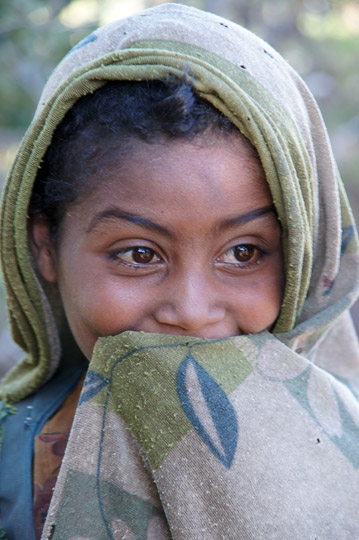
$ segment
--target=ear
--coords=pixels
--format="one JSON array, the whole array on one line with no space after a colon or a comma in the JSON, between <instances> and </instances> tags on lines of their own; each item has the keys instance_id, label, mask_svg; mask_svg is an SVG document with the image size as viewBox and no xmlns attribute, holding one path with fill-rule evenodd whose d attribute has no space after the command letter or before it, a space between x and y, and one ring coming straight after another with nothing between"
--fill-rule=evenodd
<instances>
[{"instance_id":1,"label":"ear","mask_svg":"<svg viewBox=\"0 0 359 540\"><path fill-rule=\"evenodd\" d=\"M57 279L56 262L56 252L50 232L50 227L47 219L40 215L36 215L29 218L28 231L30 249L35 260L37 268L42 276L50 283L55 283Z\"/></svg>"}]
</instances>

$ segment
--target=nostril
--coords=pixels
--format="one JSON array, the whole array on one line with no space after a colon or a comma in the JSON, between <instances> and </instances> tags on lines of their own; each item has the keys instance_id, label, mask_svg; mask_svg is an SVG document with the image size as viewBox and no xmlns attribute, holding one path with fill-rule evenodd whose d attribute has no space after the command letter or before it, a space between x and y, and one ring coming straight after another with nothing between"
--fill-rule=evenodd
<instances>
[{"instance_id":1,"label":"nostril","mask_svg":"<svg viewBox=\"0 0 359 540\"><path fill-rule=\"evenodd\" d=\"M187 332L195 332L208 326L213 325L221 321L225 318L225 308L218 306L213 306L213 307L197 305L194 303L187 306L179 302L177 306L166 304L160 306L154 311L153 316L157 322L163 325L168 325L179 328Z\"/></svg>"}]
</instances>

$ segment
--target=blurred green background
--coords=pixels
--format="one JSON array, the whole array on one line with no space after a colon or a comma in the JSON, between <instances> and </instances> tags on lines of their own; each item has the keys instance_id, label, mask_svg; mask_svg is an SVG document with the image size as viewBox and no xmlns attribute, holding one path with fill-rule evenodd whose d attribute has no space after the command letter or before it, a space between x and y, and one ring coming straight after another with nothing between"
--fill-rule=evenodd
<instances>
[{"instance_id":1,"label":"blurred green background","mask_svg":"<svg viewBox=\"0 0 359 540\"><path fill-rule=\"evenodd\" d=\"M190 0L178 2L213 12L242 24L262 37L278 50L301 75L311 89L319 104L326 122L336 158L349 194L355 216L359 215L359 0ZM3 182L20 140L33 115L42 88L51 71L68 50L95 28L112 20L124 17L142 9L167 2L159 0L40 0L1 0L0 8L0 188ZM8 333L3 289L0 281L0 344L1 350L0 375L8 365L19 357L19 352L12 343ZM355 321L359 319L358 306L353 310Z\"/></svg>"}]
</instances>

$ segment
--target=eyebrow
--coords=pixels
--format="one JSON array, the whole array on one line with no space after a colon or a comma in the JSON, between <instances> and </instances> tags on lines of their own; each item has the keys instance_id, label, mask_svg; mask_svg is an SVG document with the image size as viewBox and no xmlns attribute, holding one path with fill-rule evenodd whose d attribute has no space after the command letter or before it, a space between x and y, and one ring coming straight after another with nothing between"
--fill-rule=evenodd
<instances>
[{"instance_id":1,"label":"eyebrow","mask_svg":"<svg viewBox=\"0 0 359 540\"><path fill-rule=\"evenodd\" d=\"M220 221L217 227L219 231L225 230L229 229L238 225L242 225L249 222L257 219L268 214L274 214L276 217L276 211L273 204L267 206L252 210L244 214Z\"/></svg>"},{"instance_id":2,"label":"eyebrow","mask_svg":"<svg viewBox=\"0 0 359 540\"><path fill-rule=\"evenodd\" d=\"M88 233L92 232L97 226L110 220L115 219L132 223L146 229L152 230L173 239L174 234L167 228L147 218L136 214L123 211L119 208L109 208L96 214L93 218L86 232ZM276 214L274 205L267 206L252 210L244 214L220 221L216 227L220 231L244 224L271 213Z\"/></svg>"},{"instance_id":3,"label":"eyebrow","mask_svg":"<svg viewBox=\"0 0 359 540\"><path fill-rule=\"evenodd\" d=\"M89 233L96 228L99 224L104 223L109 220L116 219L132 223L146 229L149 229L162 234L169 237L173 237L173 234L165 227L161 225L156 223L149 219L136 214L131 213L123 211L119 208L110 208L96 214L93 218L86 232Z\"/></svg>"}]
</instances>

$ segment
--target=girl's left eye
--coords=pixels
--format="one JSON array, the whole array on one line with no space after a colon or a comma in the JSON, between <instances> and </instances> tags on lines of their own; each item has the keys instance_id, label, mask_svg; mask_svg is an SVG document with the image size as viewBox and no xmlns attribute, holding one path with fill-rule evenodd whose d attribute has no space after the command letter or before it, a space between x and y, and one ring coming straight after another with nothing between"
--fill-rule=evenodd
<instances>
[{"instance_id":1,"label":"girl's left eye","mask_svg":"<svg viewBox=\"0 0 359 540\"><path fill-rule=\"evenodd\" d=\"M161 262L161 259L153 249L147 247L141 246L137 246L139 247L134 247L116 250L116 251L110 254L111 258L117 261L122 262L133 265L147 265Z\"/></svg>"},{"instance_id":2,"label":"girl's left eye","mask_svg":"<svg viewBox=\"0 0 359 540\"><path fill-rule=\"evenodd\" d=\"M259 262L264 254L264 251L251 244L241 244L231 248L218 257L217 261L229 264L240 266L248 266L255 263Z\"/></svg>"}]
</instances>

